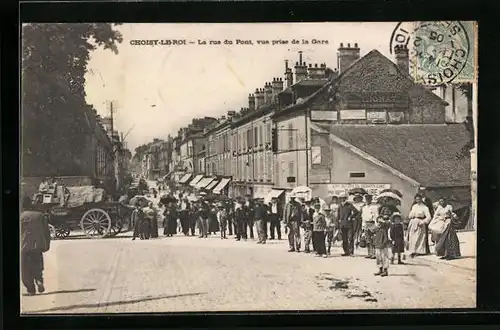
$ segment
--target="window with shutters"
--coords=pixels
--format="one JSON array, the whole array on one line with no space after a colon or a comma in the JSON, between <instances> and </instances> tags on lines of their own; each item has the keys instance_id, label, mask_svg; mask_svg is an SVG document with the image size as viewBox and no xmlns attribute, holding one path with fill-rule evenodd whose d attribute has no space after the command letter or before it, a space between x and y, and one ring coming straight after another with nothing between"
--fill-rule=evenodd
<instances>
[{"instance_id":1,"label":"window with shutters","mask_svg":"<svg viewBox=\"0 0 500 330\"><path fill-rule=\"evenodd\" d=\"M259 125L259 146L262 146L264 144L263 135L263 126L261 125Z\"/></svg>"},{"instance_id":2,"label":"window with shutters","mask_svg":"<svg viewBox=\"0 0 500 330\"><path fill-rule=\"evenodd\" d=\"M271 123L269 123L267 124L266 135L265 133L266 137L266 143L271 143L272 129Z\"/></svg>"},{"instance_id":3,"label":"window with shutters","mask_svg":"<svg viewBox=\"0 0 500 330\"><path fill-rule=\"evenodd\" d=\"M295 132L293 129L293 125L291 122L288 126L288 148L289 150L293 150L294 148L294 142Z\"/></svg>"},{"instance_id":4,"label":"window with shutters","mask_svg":"<svg viewBox=\"0 0 500 330\"><path fill-rule=\"evenodd\" d=\"M259 145L258 138L259 137L258 132L258 127L255 127L253 131L254 133L253 132L254 142L254 147L257 147Z\"/></svg>"},{"instance_id":5,"label":"window with shutters","mask_svg":"<svg viewBox=\"0 0 500 330\"><path fill-rule=\"evenodd\" d=\"M290 177L294 177L295 175L295 165L293 161L290 161L288 165L288 176Z\"/></svg>"},{"instance_id":6,"label":"window with shutters","mask_svg":"<svg viewBox=\"0 0 500 330\"><path fill-rule=\"evenodd\" d=\"M264 154L260 153L259 158L259 179L263 179L264 177L264 168L265 159Z\"/></svg>"}]
</instances>

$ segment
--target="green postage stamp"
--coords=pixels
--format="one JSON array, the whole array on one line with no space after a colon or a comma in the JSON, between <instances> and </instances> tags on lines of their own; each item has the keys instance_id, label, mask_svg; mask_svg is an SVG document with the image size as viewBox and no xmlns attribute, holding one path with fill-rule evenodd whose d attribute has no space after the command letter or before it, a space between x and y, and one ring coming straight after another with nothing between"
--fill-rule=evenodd
<instances>
[{"instance_id":1,"label":"green postage stamp","mask_svg":"<svg viewBox=\"0 0 500 330\"><path fill-rule=\"evenodd\" d=\"M401 47L409 49L410 73L417 82L427 85L434 86L451 83L475 82L477 78L477 26L475 21L430 21L428 22L406 22L398 23L392 34L390 42L390 49L391 53Z\"/></svg>"}]
</instances>

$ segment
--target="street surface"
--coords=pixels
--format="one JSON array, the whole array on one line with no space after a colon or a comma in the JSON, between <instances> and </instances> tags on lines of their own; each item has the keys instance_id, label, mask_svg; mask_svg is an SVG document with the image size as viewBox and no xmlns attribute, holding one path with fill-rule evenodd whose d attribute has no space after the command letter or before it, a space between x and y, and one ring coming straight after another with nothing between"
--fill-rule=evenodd
<instances>
[{"instance_id":1,"label":"street surface","mask_svg":"<svg viewBox=\"0 0 500 330\"><path fill-rule=\"evenodd\" d=\"M375 260L364 259L364 250L354 257L340 257L341 247L335 247L330 258L319 258L303 253L287 253L288 241L270 241L265 245L260 245L251 240L236 242L233 237L223 240L214 235L207 239L178 235L172 238L161 237L157 239L132 241L130 233L121 234L116 238L88 239L75 233L67 239L53 241L49 252L45 253L45 271L46 293L34 296L21 296L22 313L91 313L272 310L360 309L387 308L427 308L476 307L476 267L451 263L474 259L462 254L467 258L446 263L433 256L413 260L407 265L394 265L389 268L390 276L383 278L372 275L376 271Z\"/></svg>"}]
</instances>

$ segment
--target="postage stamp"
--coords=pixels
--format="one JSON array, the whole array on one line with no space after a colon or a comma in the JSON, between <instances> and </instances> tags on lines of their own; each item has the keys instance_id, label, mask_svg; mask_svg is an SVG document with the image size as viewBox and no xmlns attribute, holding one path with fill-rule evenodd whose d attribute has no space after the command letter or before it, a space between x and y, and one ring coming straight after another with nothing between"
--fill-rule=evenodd
<instances>
[{"instance_id":1,"label":"postage stamp","mask_svg":"<svg viewBox=\"0 0 500 330\"><path fill-rule=\"evenodd\" d=\"M433 21L429 22L399 22L391 35L390 48L391 54L402 47L408 48L410 60L410 73L416 81L429 86L435 86L443 84L454 83L475 82L477 77L476 62L476 27L473 22L455 21Z\"/></svg>"}]
</instances>

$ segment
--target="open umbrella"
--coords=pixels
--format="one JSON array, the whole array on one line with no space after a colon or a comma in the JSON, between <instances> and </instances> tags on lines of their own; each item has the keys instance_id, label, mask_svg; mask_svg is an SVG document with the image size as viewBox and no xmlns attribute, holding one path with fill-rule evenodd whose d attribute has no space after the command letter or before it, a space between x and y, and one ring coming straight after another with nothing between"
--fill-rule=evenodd
<instances>
[{"instance_id":1,"label":"open umbrella","mask_svg":"<svg viewBox=\"0 0 500 330\"><path fill-rule=\"evenodd\" d=\"M389 192L394 194L398 196L402 199L403 197L403 195L399 190L395 189L385 189L381 191L381 195L383 193Z\"/></svg>"},{"instance_id":2,"label":"open umbrella","mask_svg":"<svg viewBox=\"0 0 500 330\"><path fill-rule=\"evenodd\" d=\"M300 186L295 188L291 191L291 196L295 196L298 200L298 198L302 198L306 201L307 201L311 200L312 196L312 189L306 186Z\"/></svg>"},{"instance_id":3,"label":"open umbrella","mask_svg":"<svg viewBox=\"0 0 500 330\"><path fill-rule=\"evenodd\" d=\"M141 203L149 203L150 201L149 199L144 196L138 195L137 195L130 199L129 204L133 206L138 206L140 202Z\"/></svg>"},{"instance_id":4,"label":"open umbrella","mask_svg":"<svg viewBox=\"0 0 500 330\"><path fill-rule=\"evenodd\" d=\"M348 194L351 195L357 194L366 195L367 193L368 192L364 189L360 187L355 187L357 188L351 188L353 189L349 190Z\"/></svg>"},{"instance_id":5,"label":"open umbrella","mask_svg":"<svg viewBox=\"0 0 500 330\"><path fill-rule=\"evenodd\" d=\"M377 196L377 203L383 205L387 204L392 205L400 205L402 200L399 196L391 192L384 192L386 193L381 193L381 194Z\"/></svg>"},{"instance_id":6,"label":"open umbrella","mask_svg":"<svg viewBox=\"0 0 500 330\"><path fill-rule=\"evenodd\" d=\"M174 197L170 195L165 195L160 198L160 204L165 205L167 205L169 203L173 203L177 202L177 199Z\"/></svg>"}]
</instances>

